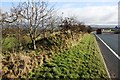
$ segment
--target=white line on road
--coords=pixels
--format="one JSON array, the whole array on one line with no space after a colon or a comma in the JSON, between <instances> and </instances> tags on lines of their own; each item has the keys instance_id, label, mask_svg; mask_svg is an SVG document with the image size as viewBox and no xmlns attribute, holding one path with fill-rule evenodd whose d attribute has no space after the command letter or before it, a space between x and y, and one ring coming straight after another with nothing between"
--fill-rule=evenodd
<instances>
[{"instance_id":1,"label":"white line on road","mask_svg":"<svg viewBox=\"0 0 120 80\"><path fill-rule=\"evenodd\" d=\"M107 73L108 74L108 78L111 80L111 78L107 67L102 54L97 42L98 41L95 41L97 45L98 49L100 53L100 55L102 59L104 65Z\"/></svg>"},{"instance_id":2,"label":"white line on road","mask_svg":"<svg viewBox=\"0 0 120 80\"><path fill-rule=\"evenodd\" d=\"M120 56L118 56L118 54L107 45L99 36L95 34L102 42L114 55L120 60Z\"/></svg>"}]
</instances>

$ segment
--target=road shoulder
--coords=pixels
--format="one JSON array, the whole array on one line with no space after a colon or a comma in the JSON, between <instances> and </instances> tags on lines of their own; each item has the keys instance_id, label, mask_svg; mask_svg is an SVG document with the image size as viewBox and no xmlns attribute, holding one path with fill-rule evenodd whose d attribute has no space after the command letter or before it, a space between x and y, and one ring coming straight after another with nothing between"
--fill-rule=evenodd
<instances>
[{"instance_id":1,"label":"road shoulder","mask_svg":"<svg viewBox=\"0 0 120 80\"><path fill-rule=\"evenodd\" d=\"M96 39L97 38L95 34L94 40L97 48L100 54L102 62L103 62L105 68L109 79L111 78L107 67L104 59L100 49Z\"/></svg>"}]
</instances>

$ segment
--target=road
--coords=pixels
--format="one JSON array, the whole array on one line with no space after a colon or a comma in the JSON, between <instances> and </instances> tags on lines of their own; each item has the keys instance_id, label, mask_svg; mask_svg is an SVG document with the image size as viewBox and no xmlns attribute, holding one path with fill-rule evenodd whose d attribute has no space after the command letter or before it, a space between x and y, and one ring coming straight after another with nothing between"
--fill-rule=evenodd
<instances>
[{"instance_id":1,"label":"road","mask_svg":"<svg viewBox=\"0 0 120 80\"><path fill-rule=\"evenodd\" d=\"M108 71L110 75L111 78L116 78L120 77L120 49L119 51L120 41L119 43L120 39L120 34L118 35L119 34L107 33L101 33L103 34L96 35L96 39L100 48L102 54L105 62L108 69Z\"/></svg>"}]
</instances>

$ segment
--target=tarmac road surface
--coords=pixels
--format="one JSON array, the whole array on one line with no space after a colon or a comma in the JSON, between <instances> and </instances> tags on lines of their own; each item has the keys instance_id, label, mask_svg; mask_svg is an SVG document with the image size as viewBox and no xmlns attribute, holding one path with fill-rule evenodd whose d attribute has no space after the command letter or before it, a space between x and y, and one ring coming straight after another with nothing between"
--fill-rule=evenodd
<instances>
[{"instance_id":1,"label":"tarmac road surface","mask_svg":"<svg viewBox=\"0 0 120 80\"><path fill-rule=\"evenodd\" d=\"M120 49L119 51L120 47L119 49L120 43L120 34L107 33L103 33L101 34L94 34L96 35L96 39L100 48L102 54L105 62L108 69L108 71L110 75L110 76L112 79L115 78L119 78L119 80L120 80Z\"/></svg>"}]
</instances>

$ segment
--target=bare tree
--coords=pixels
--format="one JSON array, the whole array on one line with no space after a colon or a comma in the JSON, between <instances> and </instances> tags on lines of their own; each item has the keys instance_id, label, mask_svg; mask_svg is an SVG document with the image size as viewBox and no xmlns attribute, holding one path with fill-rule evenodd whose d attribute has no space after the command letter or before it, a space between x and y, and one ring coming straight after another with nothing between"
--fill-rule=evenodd
<instances>
[{"instance_id":1,"label":"bare tree","mask_svg":"<svg viewBox=\"0 0 120 80\"><path fill-rule=\"evenodd\" d=\"M54 13L56 12L50 14L50 19L48 19L48 26L50 30L50 33L53 33L55 29L56 27L57 29L58 23L58 15L57 17Z\"/></svg>"},{"instance_id":2,"label":"bare tree","mask_svg":"<svg viewBox=\"0 0 120 80\"><path fill-rule=\"evenodd\" d=\"M51 18L51 16L49 16L53 10L53 9L48 7L47 5L48 5L47 3L42 1L35 2L31 1L33 2L27 1L29 2L20 3L18 7L17 8L19 17L20 15L22 19L23 19L21 24L24 24L27 28L29 33L30 39L31 37L32 45L33 49L36 49L36 44L35 42L36 40L41 34L43 32L44 33L47 26L47 20ZM40 33L40 29L42 29L42 32L41 31Z\"/></svg>"},{"instance_id":3,"label":"bare tree","mask_svg":"<svg viewBox=\"0 0 120 80\"><path fill-rule=\"evenodd\" d=\"M15 7L12 7L10 11L8 12L4 12L0 11L0 25L2 33L0 34L3 35L5 36L4 37L8 35L5 33L11 34L11 31L12 30L14 30L9 28L12 26L13 26L14 22L16 22L18 18L18 13ZM4 41L2 39L2 45ZM15 31L12 32L13 34L14 32ZM6 31L7 30L9 31ZM16 30L16 32L17 32L17 31ZM9 34L9 36L10 36L10 35ZM14 49L14 48L13 47L13 49ZM3 36L2 36L2 37L3 37Z\"/></svg>"},{"instance_id":4,"label":"bare tree","mask_svg":"<svg viewBox=\"0 0 120 80\"><path fill-rule=\"evenodd\" d=\"M13 7L13 9L12 7L10 12L1 13L1 15L0 22L3 23L12 23L16 21L18 17L18 13L16 9L16 8Z\"/></svg>"}]
</instances>

